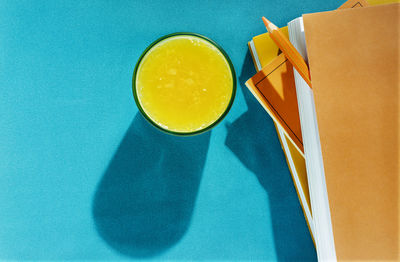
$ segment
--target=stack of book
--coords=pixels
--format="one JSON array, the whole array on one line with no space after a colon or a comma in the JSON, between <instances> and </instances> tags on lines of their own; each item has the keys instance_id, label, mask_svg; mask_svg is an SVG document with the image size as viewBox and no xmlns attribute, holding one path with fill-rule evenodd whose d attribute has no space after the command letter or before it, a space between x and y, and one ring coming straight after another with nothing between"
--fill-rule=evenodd
<instances>
[{"instance_id":1,"label":"stack of book","mask_svg":"<svg viewBox=\"0 0 400 262\"><path fill-rule=\"evenodd\" d=\"M308 64L310 72L312 87L306 83L268 33L254 37L248 44L258 73L245 83L248 88L273 119L312 237L320 260L398 260L400 252L399 178L400 174L400 103L399 70L400 62L399 47L400 37L399 20L400 4L377 5L376 1L369 4L364 0L349 0L335 11L307 14L292 21L279 31L286 36Z\"/></svg>"}]
</instances>

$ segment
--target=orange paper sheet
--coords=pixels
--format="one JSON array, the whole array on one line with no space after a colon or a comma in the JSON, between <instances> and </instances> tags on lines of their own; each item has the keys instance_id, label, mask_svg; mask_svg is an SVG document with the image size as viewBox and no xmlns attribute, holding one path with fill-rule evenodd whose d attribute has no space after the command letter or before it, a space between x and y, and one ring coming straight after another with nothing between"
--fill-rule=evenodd
<instances>
[{"instance_id":1,"label":"orange paper sheet","mask_svg":"<svg viewBox=\"0 0 400 262\"><path fill-rule=\"evenodd\" d=\"M281 125L292 141L301 152L303 152L303 146L300 123L298 111L296 92L293 75L293 67L283 54L281 54L269 64L266 66L254 76L246 82L246 85L272 117L277 124Z\"/></svg>"}]
</instances>

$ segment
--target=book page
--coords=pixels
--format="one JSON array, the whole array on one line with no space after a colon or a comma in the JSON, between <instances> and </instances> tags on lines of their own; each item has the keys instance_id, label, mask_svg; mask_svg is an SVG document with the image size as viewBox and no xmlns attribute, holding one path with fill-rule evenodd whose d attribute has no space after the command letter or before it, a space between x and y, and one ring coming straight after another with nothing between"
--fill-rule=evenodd
<instances>
[{"instance_id":1,"label":"book page","mask_svg":"<svg viewBox=\"0 0 400 262\"><path fill-rule=\"evenodd\" d=\"M316 120L314 100L312 89L293 67L295 83L297 93L298 107L304 144L304 148L311 204L312 209L315 235L315 240L318 258L320 260L332 260L336 259L334 242L329 209L329 204L326 192L325 180L323 162L321 155L321 149L319 141L318 125ZM307 62L307 52L305 40L303 21L301 17L293 20L288 24L290 41Z\"/></svg>"}]
</instances>

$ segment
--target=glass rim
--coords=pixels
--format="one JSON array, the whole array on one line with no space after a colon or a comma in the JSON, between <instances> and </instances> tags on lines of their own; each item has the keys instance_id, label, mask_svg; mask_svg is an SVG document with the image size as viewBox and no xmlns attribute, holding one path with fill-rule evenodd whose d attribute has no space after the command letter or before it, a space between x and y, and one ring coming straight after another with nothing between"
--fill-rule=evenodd
<instances>
[{"instance_id":1,"label":"glass rim","mask_svg":"<svg viewBox=\"0 0 400 262\"><path fill-rule=\"evenodd\" d=\"M235 98L236 94L236 88L237 83L236 78L234 67L229 57L222 47L215 42L209 38L199 34L190 32L178 32L165 35L152 42L143 52L137 62L134 71L132 81L132 89L135 102L139 110L146 120L155 127L160 130L166 133L178 136L190 136L195 135L206 132L214 127L222 121L229 112ZM137 93L136 82L137 72L142 61L146 54L156 45L160 42L164 40L176 36L192 36L200 38L208 42L218 49L219 51L224 57L229 66L231 72L232 80L232 89L231 96L229 102L227 106L221 115L213 122L209 125L201 129L193 131L187 132L182 132L170 130L159 125L147 115L140 102Z\"/></svg>"}]
</instances>

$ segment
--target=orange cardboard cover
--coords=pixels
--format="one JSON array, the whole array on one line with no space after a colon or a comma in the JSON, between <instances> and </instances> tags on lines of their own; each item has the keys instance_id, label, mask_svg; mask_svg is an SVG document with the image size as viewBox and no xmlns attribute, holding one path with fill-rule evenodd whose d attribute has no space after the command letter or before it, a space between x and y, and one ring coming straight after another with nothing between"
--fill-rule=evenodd
<instances>
[{"instance_id":1,"label":"orange cardboard cover","mask_svg":"<svg viewBox=\"0 0 400 262\"><path fill-rule=\"evenodd\" d=\"M400 118L399 105L399 22L400 4L385 5L303 15L307 48L325 171L327 189L337 256L339 260L370 260L399 259L399 174L399 122Z\"/></svg>"}]
</instances>

